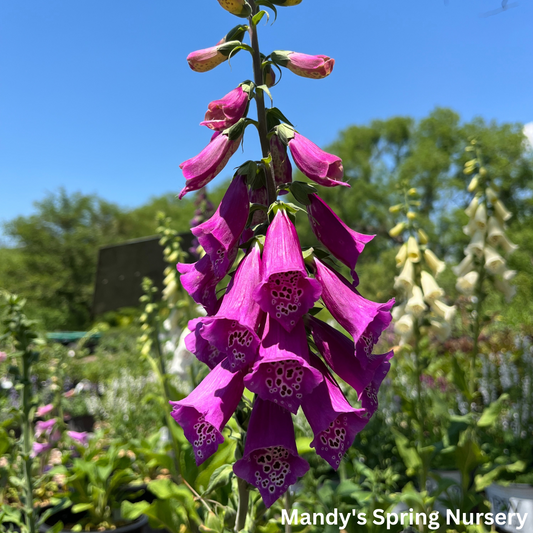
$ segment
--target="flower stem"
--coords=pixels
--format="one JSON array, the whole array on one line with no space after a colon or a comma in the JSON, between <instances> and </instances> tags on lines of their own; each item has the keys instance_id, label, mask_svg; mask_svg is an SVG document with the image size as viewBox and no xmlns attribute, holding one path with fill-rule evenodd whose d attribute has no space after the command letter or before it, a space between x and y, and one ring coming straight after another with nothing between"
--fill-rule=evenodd
<instances>
[{"instance_id":1,"label":"flower stem","mask_svg":"<svg viewBox=\"0 0 533 533\"><path fill-rule=\"evenodd\" d=\"M267 132L268 134L263 91L261 89L257 90L257 87L263 85L263 81L262 62L260 53L257 28L254 24L252 18L258 12L258 8L255 3L255 0L249 0L252 11L249 21L249 31L251 46L253 49L253 62L254 82L256 86L256 94L255 98L257 110L258 129L263 159L267 158L270 152ZM266 165L265 179L268 197L269 206L276 201L277 195L272 165Z\"/></svg>"},{"instance_id":2,"label":"flower stem","mask_svg":"<svg viewBox=\"0 0 533 533\"><path fill-rule=\"evenodd\" d=\"M481 327L481 312L483 300L483 290L482 290L485 272L482 266L479 271L479 277L475 293L477 300L475 306L475 314L473 328L473 347L470 362L470 378L469 382L470 388L470 393L473 397L476 391L476 364L479 347L479 338Z\"/></svg>"},{"instance_id":3,"label":"flower stem","mask_svg":"<svg viewBox=\"0 0 533 533\"><path fill-rule=\"evenodd\" d=\"M237 515L235 525L235 533L237 533L245 528L249 504L249 484L244 480L239 478L237 479L238 489L238 504Z\"/></svg>"}]
</instances>

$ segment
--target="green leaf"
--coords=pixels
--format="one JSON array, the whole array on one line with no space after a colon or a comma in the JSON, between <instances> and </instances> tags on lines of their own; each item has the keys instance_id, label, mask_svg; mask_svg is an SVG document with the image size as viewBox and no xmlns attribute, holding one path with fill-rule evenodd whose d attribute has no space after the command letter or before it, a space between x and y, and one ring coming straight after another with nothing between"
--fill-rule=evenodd
<instances>
[{"instance_id":1,"label":"green leaf","mask_svg":"<svg viewBox=\"0 0 533 533\"><path fill-rule=\"evenodd\" d=\"M47 529L47 533L58 533L62 531L63 529L63 522L61 521L57 521L51 528ZM77 531L75 528L78 526L74 526L71 531ZM81 526L80 525L79 530L81 530Z\"/></svg>"},{"instance_id":2,"label":"green leaf","mask_svg":"<svg viewBox=\"0 0 533 533\"><path fill-rule=\"evenodd\" d=\"M404 462L408 470L408 475L414 475L422 466L422 460L416 449L405 436L393 428L392 431L395 437L395 440L398 451Z\"/></svg>"},{"instance_id":3,"label":"green leaf","mask_svg":"<svg viewBox=\"0 0 533 533\"><path fill-rule=\"evenodd\" d=\"M272 106L273 104L273 98L269 89L267 85L263 84L264 85L257 86L257 89L263 91L269 96L271 103Z\"/></svg>"},{"instance_id":4,"label":"green leaf","mask_svg":"<svg viewBox=\"0 0 533 533\"><path fill-rule=\"evenodd\" d=\"M79 503L72 506L71 511L74 513L78 513L92 509L94 509L94 504L92 503Z\"/></svg>"},{"instance_id":5,"label":"green leaf","mask_svg":"<svg viewBox=\"0 0 533 533\"><path fill-rule=\"evenodd\" d=\"M129 520L135 520L140 516L145 513L150 506L150 503L143 501L132 503L126 500L124 500L121 505L121 514L124 519Z\"/></svg>"},{"instance_id":6,"label":"green leaf","mask_svg":"<svg viewBox=\"0 0 533 533\"><path fill-rule=\"evenodd\" d=\"M175 499L182 501L192 498L190 491L184 486L175 484L172 480L164 478L152 481L148 484L148 489L158 498L162 500Z\"/></svg>"},{"instance_id":7,"label":"green leaf","mask_svg":"<svg viewBox=\"0 0 533 533\"><path fill-rule=\"evenodd\" d=\"M285 123L291 126L293 126L292 124L280 110L276 107L272 107L272 108L266 110L267 116L267 118L275 119L279 122L280 121Z\"/></svg>"},{"instance_id":8,"label":"green leaf","mask_svg":"<svg viewBox=\"0 0 533 533\"><path fill-rule=\"evenodd\" d=\"M216 469L213 473L210 479L207 487L203 494L206 495L212 492L221 487L225 486L230 483L233 476L233 466L230 464L226 464Z\"/></svg>"},{"instance_id":9,"label":"green leaf","mask_svg":"<svg viewBox=\"0 0 533 533\"><path fill-rule=\"evenodd\" d=\"M274 13L274 17L275 15L274 23L277 19L277 9L273 3L268 0L260 0L256 2L257 7L258 6L264 6L270 8Z\"/></svg>"},{"instance_id":10,"label":"green leaf","mask_svg":"<svg viewBox=\"0 0 533 533\"><path fill-rule=\"evenodd\" d=\"M269 20L269 14L264 10L262 10L257 13L257 14L253 16L252 21L253 26L258 26L256 25L260 22L264 15L268 16L267 17L267 20Z\"/></svg>"},{"instance_id":11,"label":"green leaf","mask_svg":"<svg viewBox=\"0 0 533 533\"><path fill-rule=\"evenodd\" d=\"M506 393L504 393L494 402L489 405L483 412L477 424L479 428L480 427L488 427L494 424L502 409L505 402L509 399L509 395Z\"/></svg>"},{"instance_id":12,"label":"green leaf","mask_svg":"<svg viewBox=\"0 0 533 533\"><path fill-rule=\"evenodd\" d=\"M315 187L307 183L298 181L295 181L290 184L290 190L295 199L302 204L307 206L310 205L309 194L314 194L318 192Z\"/></svg>"}]
</instances>

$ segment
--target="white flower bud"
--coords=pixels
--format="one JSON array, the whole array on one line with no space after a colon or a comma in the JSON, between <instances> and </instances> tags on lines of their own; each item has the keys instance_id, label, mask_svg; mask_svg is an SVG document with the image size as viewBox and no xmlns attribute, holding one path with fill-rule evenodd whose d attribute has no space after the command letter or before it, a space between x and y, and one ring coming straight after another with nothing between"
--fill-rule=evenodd
<instances>
[{"instance_id":1,"label":"white flower bud","mask_svg":"<svg viewBox=\"0 0 533 533\"><path fill-rule=\"evenodd\" d=\"M425 299L431 302L432 301L443 296L444 292L438 285L434 278L427 271L421 271L421 283Z\"/></svg>"},{"instance_id":2,"label":"white flower bud","mask_svg":"<svg viewBox=\"0 0 533 533\"><path fill-rule=\"evenodd\" d=\"M479 200L478 196L474 196L469 205L465 211L468 217L473 218L476 212L477 208L479 204Z\"/></svg>"},{"instance_id":3,"label":"white flower bud","mask_svg":"<svg viewBox=\"0 0 533 533\"><path fill-rule=\"evenodd\" d=\"M407 255L410 260L414 263L419 263L421 256L417 241L414 236L409 236L407 243Z\"/></svg>"},{"instance_id":4,"label":"white flower bud","mask_svg":"<svg viewBox=\"0 0 533 533\"><path fill-rule=\"evenodd\" d=\"M504 235L504 230L499 220L495 217L491 216L489 219L488 224L487 240L490 245L496 246L500 240Z\"/></svg>"},{"instance_id":5,"label":"white flower bud","mask_svg":"<svg viewBox=\"0 0 533 533\"><path fill-rule=\"evenodd\" d=\"M412 295L408 301L405 308L407 312L412 313L415 317L419 317L427 308L426 304L425 304L421 288L415 285L412 290Z\"/></svg>"},{"instance_id":6,"label":"white flower bud","mask_svg":"<svg viewBox=\"0 0 533 533\"><path fill-rule=\"evenodd\" d=\"M485 262L485 267L489 272L493 274L497 274L503 272L506 266L505 259L499 254L490 246L486 246L484 250Z\"/></svg>"},{"instance_id":7,"label":"white flower bud","mask_svg":"<svg viewBox=\"0 0 533 533\"><path fill-rule=\"evenodd\" d=\"M395 258L396 262L396 266L399 268L403 265L407 257L407 245L404 243L400 248Z\"/></svg>"},{"instance_id":8,"label":"white flower bud","mask_svg":"<svg viewBox=\"0 0 533 533\"><path fill-rule=\"evenodd\" d=\"M394 321L398 321L405 313L405 304L400 304L402 305L394 306L391 312L391 315Z\"/></svg>"},{"instance_id":9,"label":"white flower bud","mask_svg":"<svg viewBox=\"0 0 533 533\"><path fill-rule=\"evenodd\" d=\"M477 230L474 234L469 245L465 249L465 255L473 254L480 258L483 257L483 252L485 245L485 232L481 230Z\"/></svg>"},{"instance_id":10,"label":"white flower bud","mask_svg":"<svg viewBox=\"0 0 533 533\"><path fill-rule=\"evenodd\" d=\"M414 283L414 272L413 263L408 259L407 259L400 275L395 278L394 288L398 289L402 289L406 291L410 291Z\"/></svg>"},{"instance_id":11,"label":"white flower bud","mask_svg":"<svg viewBox=\"0 0 533 533\"><path fill-rule=\"evenodd\" d=\"M458 277L456 285L456 289L463 294L467 295L471 295L473 293L477 283L479 276L478 272L472 271L464 275L465 276Z\"/></svg>"},{"instance_id":12,"label":"white flower bud","mask_svg":"<svg viewBox=\"0 0 533 533\"><path fill-rule=\"evenodd\" d=\"M424 251L424 257L427 264L433 272L436 277L445 270L446 266L445 262L439 259L429 248Z\"/></svg>"},{"instance_id":13,"label":"white flower bud","mask_svg":"<svg viewBox=\"0 0 533 533\"><path fill-rule=\"evenodd\" d=\"M502 273L502 278L506 281L511 281L516 276L517 272L516 270L507 270Z\"/></svg>"},{"instance_id":14,"label":"white flower bud","mask_svg":"<svg viewBox=\"0 0 533 533\"><path fill-rule=\"evenodd\" d=\"M452 270L456 276L460 277L471 271L474 265L473 255L469 254L468 253L458 266L452 267Z\"/></svg>"},{"instance_id":15,"label":"white flower bud","mask_svg":"<svg viewBox=\"0 0 533 533\"><path fill-rule=\"evenodd\" d=\"M487 226L487 217L486 208L484 204L482 204L478 206L478 207L475 214L474 219L477 229L481 230L485 230Z\"/></svg>"},{"instance_id":16,"label":"white flower bud","mask_svg":"<svg viewBox=\"0 0 533 533\"><path fill-rule=\"evenodd\" d=\"M485 191L487 198L491 204L494 204L498 199L497 193L490 187L487 187Z\"/></svg>"}]
</instances>

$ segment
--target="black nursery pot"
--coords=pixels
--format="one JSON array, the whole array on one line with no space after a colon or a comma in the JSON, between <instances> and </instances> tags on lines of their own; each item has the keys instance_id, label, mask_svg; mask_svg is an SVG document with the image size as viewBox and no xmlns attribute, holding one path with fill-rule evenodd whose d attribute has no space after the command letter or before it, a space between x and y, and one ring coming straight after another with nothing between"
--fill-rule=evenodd
<instances>
[{"instance_id":1,"label":"black nursery pot","mask_svg":"<svg viewBox=\"0 0 533 533\"><path fill-rule=\"evenodd\" d=\"M70 418L67 422L69 429L79 432L92 432L94 428L95 420L94 416L88 414L86 415L81 415Z\"/></svg>"}]
</instances>

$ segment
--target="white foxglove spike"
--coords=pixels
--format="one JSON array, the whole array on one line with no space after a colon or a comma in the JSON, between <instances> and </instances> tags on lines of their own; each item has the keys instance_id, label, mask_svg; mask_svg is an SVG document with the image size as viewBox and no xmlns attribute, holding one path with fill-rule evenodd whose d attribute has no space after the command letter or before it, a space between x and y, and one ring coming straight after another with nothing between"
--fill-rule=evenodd
<instances>
[{"instance_id":1,"label":"white foxglove spike","mask_svg":"<svg viewBox=\"0 0 533 533\"><path fill-rule=\"evenodd\" d=\"M444 291L438 285L434 278L427 271L421 271L421 283L425 299L430 302L439 298L444 295Z\"/></svg>"},{"instance_id":2,"label":"white foxglove spike","mask_svg":"<svg viewBox=\"0 0 533 533\"><path fill-rule=\"evenodd\" d=\"M471 295L474 291L478 280L479 279L479 275L477 271L471 271L464 275L465 276L458 277L456 285L456 289L463 294L467 295Z\"/></svg>"},{"instance_id":3,"label":"white foxglove spike","mask_svg":"<svg viewBox=\"0 0 533 533\"><path fill-rule=\"evenodd\" d=\"M456 276L460 277L466 274L471 271L474 266L473 254L467 254L458 266L452 267L452 270Z\"/></svg>"},{"instance_id":4,"label":"white foxglove spike","mask_svg":"<svg viewBox=\"0 0 533 533\"><path fill-rule=\"evenodd\" d=\"M408 259L407 259L400 275L395 278L394 288L398 289L402 289L406 291L410 291L413 286L414 282L414 272L413 263Z\"/></svg>"},{"instance_id":5,"label":"white foxglove spike","mask_svg":"<svg viewBox=\"0 0 533 533\"><path fill-rule=\"evenodd\" d=\"M425 305L423 294L421 288L415 285L412 290L412 295L409 299L406 305L405 310L410 313L412 313L415 317L419 317L427 308L426 303Z\"/></svg>"},{"instance_id":6,"label":"white foxglove spike","mask_svg":"<svg viewBox=\"0 0 533 533\"><path fill-rule=\"evenodd\" d=\"M446 267L446 263L438 258L429 248L424 251L424 257L427 264L433 272L435 276L437 276L444 271Z\"/></svg>"},{"instance_id":7,"label":"white foxglove spike","mask_svg":"<svg viewBox=\"0 0 533 533\"><path fill-rule=\"evenodd\" d=\"M491 247L487 245L484 249L485 263L485 267L489 272L493 274L497 274L503 272L506 266L505 259L499 254Z\"/></svg>"}]
</instances>

